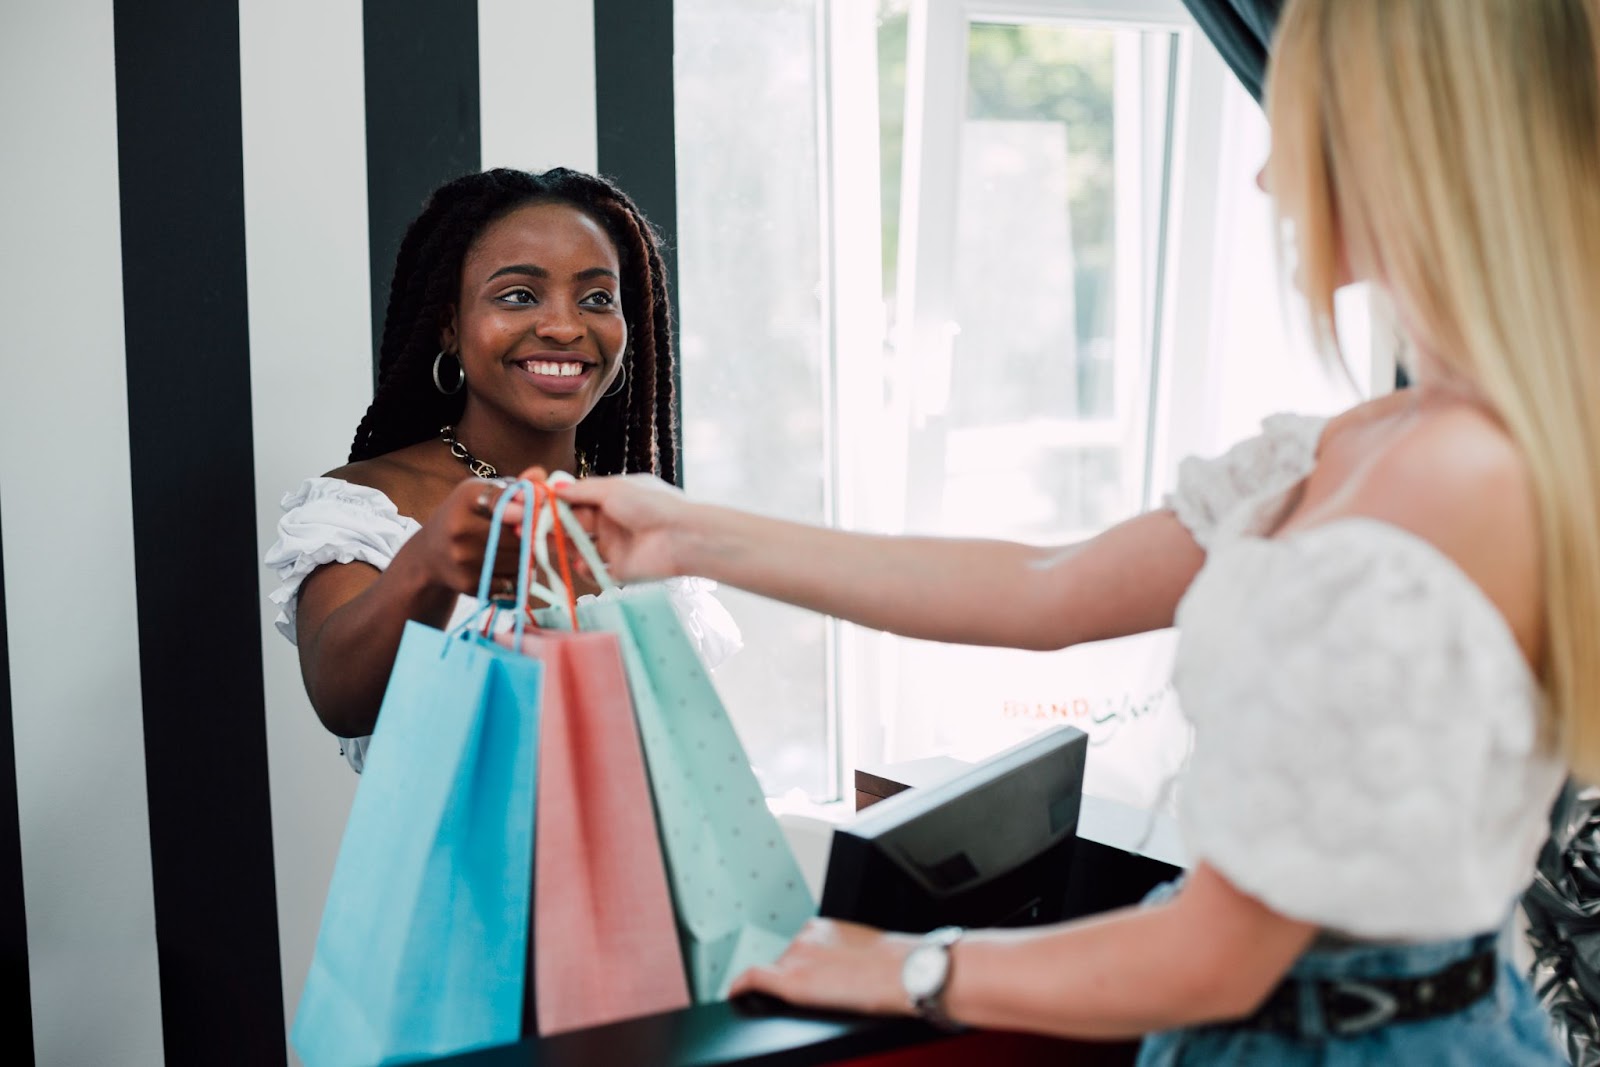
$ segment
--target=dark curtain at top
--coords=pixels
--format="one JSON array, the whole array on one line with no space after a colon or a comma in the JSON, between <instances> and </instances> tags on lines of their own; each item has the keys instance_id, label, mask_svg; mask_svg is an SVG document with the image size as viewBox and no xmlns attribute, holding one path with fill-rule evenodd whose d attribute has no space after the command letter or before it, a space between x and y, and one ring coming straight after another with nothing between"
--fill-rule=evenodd
<instances>
[{"instance_id":1,"label":"dark curtain at top","mask_svg":"<svg viewBox=\"0 0 1600 1067\"><path fill-rule=\"evenodd\" d=\"M1183 0L1186 6L1237 77L1258 102L1262 99L1268 47L1283 0Z\"/></svg>"}]
</instances>

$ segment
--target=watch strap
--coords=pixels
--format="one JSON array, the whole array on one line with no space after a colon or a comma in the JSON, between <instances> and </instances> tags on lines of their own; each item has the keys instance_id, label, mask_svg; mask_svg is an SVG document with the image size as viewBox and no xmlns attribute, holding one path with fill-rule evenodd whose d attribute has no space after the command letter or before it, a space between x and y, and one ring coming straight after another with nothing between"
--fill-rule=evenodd
<instances>
[{"instance_id":1,"label":"watch strap","mask_svg":"<svg viewBox=\"0 0 1600 1067\"><path fill-rule=\"evenodd\" d=\"M957 926L944 926L923 935L915 951L936 948L944 954L946 963L943 979L937 988L913 999L913 1008L922 1019L941 1029L956 1029L957 1025L947 1014L944 1006L945 994L949 986L952 970L951 950L966 932L964 928Z\"/></svg>"}]
</instances>

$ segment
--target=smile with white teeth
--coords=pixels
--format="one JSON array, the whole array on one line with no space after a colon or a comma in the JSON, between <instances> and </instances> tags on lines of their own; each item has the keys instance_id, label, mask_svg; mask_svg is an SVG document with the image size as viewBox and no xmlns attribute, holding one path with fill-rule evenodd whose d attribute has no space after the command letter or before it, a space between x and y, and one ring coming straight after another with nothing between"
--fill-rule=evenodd
<instances>
[{"instance_id":1,"label":"smile with white teeth","mask_svg":"<svg viewBox=\"0 0 1600 1067\"><path fill-rule=\"evenodd\" d=\"M525 371L532 374L559 377L577 376L583 373L588 367L581 362L528 361L519 364Z\"/></svg>"}]
</instances>

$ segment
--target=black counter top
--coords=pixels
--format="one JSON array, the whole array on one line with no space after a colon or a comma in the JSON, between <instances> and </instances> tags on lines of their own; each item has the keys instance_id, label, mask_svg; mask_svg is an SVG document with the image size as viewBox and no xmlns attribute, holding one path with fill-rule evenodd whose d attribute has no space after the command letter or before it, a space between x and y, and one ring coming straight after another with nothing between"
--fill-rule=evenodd
<instances>
[{"instance_id":1,"label":"black counter top","mask_svg":"<svg viewBox=\"0 0 1600 1067\"><path fill-rule=\"evenodd\" d=\"M1010 1067L1049 1062L1062 1067L1105 1067L1132 1063L1135 1045L1058 1042L1011 1035L950 1035L919 1021L801 1011L765 997L705 1005L429 1061L434 1067L714 1067L739 1063L756 1067L804 1067L866 1058L921 1047L915 1062L933 1064L988 1060ZM1084 915L1138 902L1151 887L1182 874L1183 856L1172 822L1116 803L1086 796L1081 813L1068 900L1071 915ZM1006 1047L998 1055L981 1044L987 1036Z\"/></svg>"}]
</instances>

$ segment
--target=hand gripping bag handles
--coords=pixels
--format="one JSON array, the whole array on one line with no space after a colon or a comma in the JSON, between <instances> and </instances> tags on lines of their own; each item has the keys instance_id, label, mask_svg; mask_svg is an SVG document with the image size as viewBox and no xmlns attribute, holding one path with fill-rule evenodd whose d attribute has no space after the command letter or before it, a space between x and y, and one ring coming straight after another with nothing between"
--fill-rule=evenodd
<instances>
[{"instance_id":1,"label":"hand gripping bag handles","mask_svg":"<svg viewBox=\"0 0 1600 1067\"><path fill-rule=\"evenodd\" d=\"M617 635L643 746L680 937L695 999L702 1002L724 999L729 982L748 966L773 962L816 909L796 861L763 796L726 711L663 589L650 584L621 591L609 580L585 533L559 498L551 509L541 509L535 542L548 575L544 532L557 514L604 589L598 599L577 605L576 615L583 628ZM536 615L542 625L556 629L570 623L565 612L551 610Z\"/></svg>"},{"instance_id":2,"label":"hand gripping bag handles","mask_svg":"<svg viewBox=\"0 0 1600 1067\"><path fill-rule=\"evenodd\" d=\"M531 961L537 1033L550 1034L688 1006L689 997L641 748L617 637L608 633L544 631L496 638L544 664L544 683L540 717ZM530 582L534 594L574 616L570 579L560 594ZM553 575L544 551L550 526L544 508L554 500L546 493L537 543L546 573ZM605 569L589 550L596 574ZM566 545L558 540L564 566Z\"/></svg>"},{"instance_id":3,"label":"hand gripping bag handles","mask_svg":"<svg viewBox=\"0 0 1600 1067\"><path fill-rule=\"evenodd\" d=\"M475 634L470 620L448 633L413 621L404 631L332 878L314 956L291 1034L294 1046L308 1067L369 1067L517 1040L522 1025L542 664ZM478 599L486 601L504 508L520 493L529 500L522 526L520 602L526 602L533 520L533 486L525 481L505 489L494 513Z\"/></svg>"}]
</instances>

